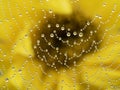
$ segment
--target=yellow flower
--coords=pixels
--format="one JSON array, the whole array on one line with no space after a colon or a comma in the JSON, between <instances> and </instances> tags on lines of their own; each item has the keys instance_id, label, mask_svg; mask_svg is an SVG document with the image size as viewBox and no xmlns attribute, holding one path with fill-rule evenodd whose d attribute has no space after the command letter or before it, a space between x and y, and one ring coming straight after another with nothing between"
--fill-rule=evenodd
<instances>
[{"instance_id":1,"label":"yellow flower","mask_svg":"<svg viewBox=\"0 0 120 90\"><path fill-rule=\"evenodd\" d=\"M84 0L25 0L2 0L0 3L0 90L47 90L120 90L120 83L119 79L120 75L119 67L120 45L120 25L119 27L120 21L120 4L119 0L90 0L92 1Z\"/></svg>"}]
</instances>

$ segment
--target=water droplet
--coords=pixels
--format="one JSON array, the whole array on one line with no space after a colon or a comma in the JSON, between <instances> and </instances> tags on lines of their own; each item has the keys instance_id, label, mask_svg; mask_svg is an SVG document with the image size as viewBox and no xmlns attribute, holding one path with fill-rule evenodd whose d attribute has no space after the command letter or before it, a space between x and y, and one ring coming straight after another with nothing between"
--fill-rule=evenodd
<instances>
[{"instance_id":1,"label":"water droplet","mask_svg":"<svg viewBox=\"0 0 120 90\"><path fill-rule=\"evenodd\" d=\"M0 71L0 76L2 76L3 75L3 71L1 69Z\"/></svg>"},{"instance_id":2,"label":"water droplet","mask_svg":"<svg viewBox=\"0 0 120 90\"><path fill-rule=\"evenodd\" d=\"M0 25L2 22L3 21L0 21Z\"/></svg>"},{"instance_id":3,"label":"water droplet","mask_svg":"<svg viewBox=\"0 0 120 90\"><path fill-rule=\"evenodd\" d=\"M102 19L102 16L98 16L99 19Z\"/></svg>"},{"instance_id":4,"label":"water droplet","mask_svg":"<svg viewBox=\"0 0 120 90\"><path fill-rule=\"evenodd\" d=\"M79 37L83 37L83 33L81 31L79 34Z\"/></svg>"},{"instance_id":5,"label":"water droplet","mask_svg":"<svg viewBox=\"0 0 120 90\"><path fill-rule=\"evenodd\" d=\"M8 55L4 54L3 56L6 57Z\"/></svg>"},{"instance_id":6,"label":"water droplet","mask_svg":"<svg viewBox=\"0 0 120 90\"><path fill-rule=\"evenodd\" d=\"M59 49L57 46L56 48L57 52Z\"/></svg>"},{"instance_id":7,"label":"water droplet","mask_svg":"<svg viewBox=\"0 0 120 90\"><path fill-rule=\"evenodd\" d=\"M6 77L5 82L8 82L10 80L7 78Z\"/></svg>"},{"instance_id":8,"label":"water droplet","mask_svg":"<svg viewBox=\"0 0 120 90\"><path fill-rule=\"evenodd\" d=\"M76 43L76 41L74 41L74 46Z\"/></svg>"},{"instance_id":9,"label":"water droplet","mask_svg":"<svg viewBox=\"0 0 120 90\"><path fill-rule=\"evenodd\" d=\"M30 58L32 58L32 55L27 56ZM28 61L29 60L26 60L26 64Z\"/></svg>"},{"instance_id":10,"label":"water droplet","mask_svg":"<svg viewBox=\"0 0 120 90\"><path fill-rule=\"evenodd\" d=\"M17 71L20 73L23 71L20 69Z\"/></svg>"},{"instance_id":11,"label":"water droplet","mask_svg":"<svg viewBox=\"0 0 120 90\"><path fill-rule=\"evenodd\" d=\"M81 39L81 43L82 42L85 40Z\"/></svg>"},{"instance_id":12,"label":"water droplet","mask_svg":"<svg viewBox=\"0 0 120 90\"><path fill-rule=\"evenodd\" d=\"M40 40L37 40L37 44L41 43L40 42Z\"/></svg>"},{"instance_id":13,"label":"water droplet","mask_svg":"<svg viewBox=\"0 0 120 90\"><path fill-rule=\"evenodd\" d=\"M120 14L117 15L120 17Z\"/></svg>"},{"instance_id":14,"label":"water droplet","mask_svg":"<svg viewBox=\"0 0 120 90\"><path fill-rule=\"evenodd\" d=\"M87 23L88 27L90 24L90 22L88 20Z\"/></svg>"},{"instance_id":15,"label":"water droplet","mask_svg":"<svg viewBox=\"0 0 120 90\"><path fill-rule=\"evenodd\" d=\"M103 3L103 7L105 7L107 4L108 3Z\"/></svg>"},{"instance_id":16,"label":"water droplet","mask_svg":"<svg viewBox=\"0 0 120 90\"><path fill-rule=\"evenodd\" d=\"M113 9L112 12L113 13L116 11Z\"/></svg>"},{"instance_id":17,"label":"water droplet","mask_svg":"<svg viewBox=\"0 0 120 90\"><path fill-rule=\"evenodd\" d=\"M26 11L25 13L28 14L30 12Z\"/></svg>"},{"instance_id":18,"label":"water droplet","mask_svg":"<svg viewBox=\"0 0 120 90\"><path fill-rule=\"evenodd\" d=\"M52 34L51 32L50 37L52 37L53 39L54 35L53 32Z\"/></svg>"},{"instance_id":19,"label":"water droplet","mask_svg":"<svg viewBox=\"0 0 120 90\"><path fill-rule=\"evenodd\" d=\"M39 20L38 23L41 23L41 20Z\"/></svg>"},{"instance_id":20,"label":"water droplet","mask_svg":"<svg viewBox=\"0 0 120 90\"><path fill-rule=\"evenodd\" d=\"M52 25L48 24L48 28L51 28L51 26Z\"/></svg>"},{"instance_id":21,"label":"water droplet","mask_svg":"<svg viewBox=\"0 0 120 90\"><path fill-rule=\"evenodd\" d=\"M48 17L44 16L42 17L45 19Z\"/></svg>"},{"instance_id":22,"label":"water droplet","mask_svg":"<svg viewBox=\"0 0 120 90\"><path fill-rule=\"evenodd\" d=\"M25 34L25 38L28 38L28 36L29 35Z\"/></svg>"},{"instance_id":23,"label":"water droplet","mask_svg":"<svg viewBox=\"0 0 120 90\"><path fill-rule=\"evenodd\" d=\"M41 37L44 37L46 35L42 34L41 33Z\"/></svg>"},{"instance_id":24,"label":"water droplet","mask_svg":"<svg viewBox=\"0 0 120 90\"><path fill-rule=\"evenodd\" d=\"M76 53L73 53L73 56L76 56Z\"/></svg>"},{"instance_id":25,"label":"water droplet","mask_svg":"<svg viewBox=\"0 0 120 90\"><path fill-rule=\"evenodd\" d=\"M69 31L72 29L68 28L68 32Z\"/></svg>"},{"instance_id":26,"label":"water droplet","mask_svg":"<svg viewBox=\"0 0 120 90\"><path fill-rule=\"evenodd\" d=\"M90 34L93 35L93 31L90 31Z\"/></svg>"},{"instance_id":27,"label":"water droplet","mask_svg":"<svg viewBox=\"0 0 120 90\"><path fill-rule=\"evenodd\" d=\"M15 68L16 67L12 66L12 70L15 70Z\"/></svg>"},{"instance_id":28,"label":"water droplet","mask_svg":"<svg viewBox=\"0 0 120 90\"><path fill-rule=\"evenodd\" d=\"M48 52L48 49L44 50L47 52Z\"/></svg>"},{"instance_id":29,"label":"water droplet","mask_svg":"<svg viewBox=\"0 0 120 90\"><path fill-rule=\"evenodd\" d=\"M36 8L32 7L32 11L36 10L34 9Z\"/></svg>"},{"instance_id":30,"label":"water droplet","mask_svg":"<svg viewBox=\"0 0 120 90\"><path fill-rule=\"evenodd\" d=\"M33 32L32 28L31 30L30 28L30 32Z\"/></svg>"},{"instance_id":31,"label":"water droplet","mask_svg":"<svg viewBox=\"0 0 120 90\"><path fill-rule=\"evenodd\" d=\"M51 45L51 42L48 42L48 45Z\"/></svg>"},{"instance_id":32,"label":"water droplet","mask_svg":"<svg viewBox=\"0 0 120 90\"><path fill-rule=\"evenodd\" d=\"M59 36L59 40L62 40L61 36L60 38Z\"/></svg>"},{"instance_id":33,"label":"water droplet","mask_svg":"<svg viewBox=\"0 0 120 90\"><path fill-rule=\"evenodd\" d=\"M53 33L56 33L56 30L54 30Z\"/></svg>"},{"instance_id":34,"label":"water droplet","mask_svg":"<svg viewBox=\"0 0 120 90\"><path fill-rule=\"evenodd\" d=\"M71 35L71 33L69 32L67 32L67 36L70 37Z\"/></svg>"},{"instance_id":35,"label":"water droplet","mask_svg":"<svg viewBox=\"0 0 120 90\"><path fill-rule=\"evenodd\" d=\"M76 61L72 62L74 63L74 66L76 66Z\"/></svg>"},{"instance_id":36,"label":"water droplet","mask_svg":"<svg viewBox=\"0 0 120 90\"><path fill-rule=\"evenodd\" d=\"M19 14L19 17L22 17L22 14Z\"/></svg>"},{"instance_id":37,"label":"water droplet","mask_svg":"<svg viewBox=\"0 0 120 90\"><path fill-rule=\"evenodd\" d=\"M76 30L75 32L74 30L73 35L76 36L77 34Z\"/></svg>"},{"instance_id":38,"label":"water droplet","mask_svg":"<svg viewBox=\"0 0 120 90\"><path fill-rule=\"evenodd\" d=\"M53 13L53 11L51 10L49 10L49 13Z\"/></svg>"},{"instance_id":39,"label":"water droplet","mask_svg":"<svg viewBox=\"0 0 120 90\"><path fill-rule=\"evenodd\" d=\"M57 29L59 26L59 24L56 24Z\"/></svg>"},{"instance_id":40,"label":"water droplet","mask_svg":"<svg viewBox=\"0 0 120 90\"><path fill-rule=\"evenodd\" d=\"M38 48L36 47L38 46L34 45L34 49Z\"/></svg>"},{"instance_id":41,"label":"water droplet","mask_svg":"<svg viewBox=\"0 0 120 90\"><path fill-rule=\"evenodd\" d=\"M65 27L61 27L61 30L65 30Z\"/></svg>"}]
</instances>

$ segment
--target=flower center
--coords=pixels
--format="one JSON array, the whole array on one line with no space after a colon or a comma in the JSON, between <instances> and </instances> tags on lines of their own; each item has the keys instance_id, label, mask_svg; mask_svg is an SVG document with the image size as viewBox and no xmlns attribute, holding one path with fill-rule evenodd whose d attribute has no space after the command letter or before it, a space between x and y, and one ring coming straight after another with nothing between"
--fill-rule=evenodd
<instances>
[{"instance_id":1,"label":"flower center","mask_svg":"<svg viewBox=\"0 0 120 90\"><path fill-rule=\"evenodd\" d=\"M99 43L100 39L96 24L91 22L91 20L90 19L83 16L80 14L74 13L70 15L61 15L55 14L54 17L52 15L48 16L45 20L41 21L42 23L39 30L38 31L37 27L34 33L36 36L37 37L32 37L32 43L35 55L36 58L46 66L56 69L65 68L69 68L72 66L74 66L81 62L84 56L90 53L97 51L97 50L99 47Z\"/></svg>"}]
</instances>

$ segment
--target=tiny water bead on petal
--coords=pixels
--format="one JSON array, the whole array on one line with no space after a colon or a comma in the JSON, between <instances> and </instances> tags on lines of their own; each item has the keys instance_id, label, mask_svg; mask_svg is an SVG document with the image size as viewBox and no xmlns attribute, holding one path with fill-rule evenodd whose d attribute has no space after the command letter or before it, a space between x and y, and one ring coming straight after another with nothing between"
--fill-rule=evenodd
<instances>
[{"instance_id":1,"label":"tiny water bead on petal","mask_svg":"<svg viewBox=\"0 0 120 90\"><path fill-rule=\"evenodd\" d=\"M48 24L48 28L51 28L51 26L52 25Z\"/></svg>"},{"instance_id":2,"label":"tiny water bead on petal","mask_svg":"<svg viewBox=\"0 0 120 90\"><path fill-rule=\"evenodd\" d=\"M51 45L51 42L48 42L48 45Z\"/></svg>"},{"instance_id":3,"label":"tiny water bead on petal","mask_svg":"<svg viewBox=\"0 0 120 90\"><path fill-rule=\"evenodd\" d=\"M70 31L72 29L68 28L67 30Z\"/></svg>"},{"instance_id":4,"label":"tiny water bead on petal","mask_svg":"<svg viewBox=\"0 0 120 90\"><path fill-rule=\"evenodd\" d=\"M90 24L90 22L88 20L87 23L88 27Z\"/></svg>"},{"instance_id":5,"label":"tiny water bead on petal","mask_svg":"<svg viewBox=\"0 0 120 90\"><path fill-rule=\"evenodd\" d=\"M50 15L52 13L54 12L51 10L49 10Z\"/></svg>"},{"instance_id":6,"label":"tiny water bead on petal","mask_svg":"<svg viewBox=\"0 0 120 90\"><path fill-rule=\"evenodd\" d=\"M76 30L75 32L74 30L73 35L76 36L77 34Z\"/></svg>"},{"instance_id":7,"label":"tiny water bead on petal","mask_svg":"<svg viewBox=\"0 0 120 90\"><path fill-rule=\"evenodd\" d=\"M41 33L41 37L44 37L46 35L42 34Z\"/></svg>"},{"instance_id":8,"label":"tiny water bead on petal","mask_svg":"<svg viewBox=\"0 0 120 90\"><path fill-rule=\"evenodd\" d=\"M67 36L70 37L71 35L71 33L69 32L67 32Z\"/></svg>"},{"instance_id":9,"label":"tiny water bead on petal","mask_svg":"<svg viewBox=\"0 0 120 90\"><path fill-rule=\"evenodd\" d=\"M51 32L50 37L53 38L54 36L53 32L52 34Z\"/></svg>"},{"instance_id":10,"label":"tiny water bead on petal","mask_svg":"<svg viewBox=\"0 0 120 90\"><path fill-rule=\"evenodd\" d=\"M62 32L64 29L65 31L65 27L61 27Z\"/></svg>"},{"instance_id":11,"label":"tiny water bead on petal","mask_svg":"<svg viewBox=\"0 0 120 90\"><path fill-rule=\"evenodd\" d=\"M6 78L5 81L6 82L8 83L9 82L9 78Z\"/></svg>"},{"instance_id":12,"label":"tiny water bead on petal","mask_svg":"<svg viewBox=\"0 0 120 90\"><path fill-rule=\"evenodd\" d=\"M59 26L59 24L56 24L57 29Z\"/></svg>"},{"instance_id":13,"label":"tiny water bead on petal","mask_svg":"<svg viewBox=\"0 0 120 90\"><path fill-rule=\"evenodd\" d=\"M37 40L37 44L41 43L40 42L40 40Z\"/></svg>"},{"instance_id":14,"label":"tiny water bead on petal","mask_svg":"<svg viewBox=\"0 0 120 90\"><path fill-rule=\"evenodd\" d=\"M3 71L1 69L0 71L0 76L2 76L3 75Z\"/></svg>"},{"instance_id":15,"label":"tiny water bead on petal","mask_svg":"<svg viewBox=\"0 0 120 90\"><path fill-rule=\"evenodd\" d=\"M79 37L83 37L83 33L81 31L79 34Z\"/></svg>"}]
</instances>

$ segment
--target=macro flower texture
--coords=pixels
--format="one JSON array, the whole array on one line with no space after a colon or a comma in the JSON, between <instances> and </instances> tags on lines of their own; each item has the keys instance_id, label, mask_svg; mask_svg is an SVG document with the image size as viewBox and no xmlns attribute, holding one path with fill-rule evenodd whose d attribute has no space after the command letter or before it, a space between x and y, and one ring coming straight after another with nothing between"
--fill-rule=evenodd
<instances>
[{"instance_id":1,"label":"macro flower texture","mask_svg":"<svg viewBox=\"0 0 120 90\"><path fill-rule=\"evenodd\" d=\"M120 90L120 0L0 0L0 90Z\"/></svg>"}]
</instances>

